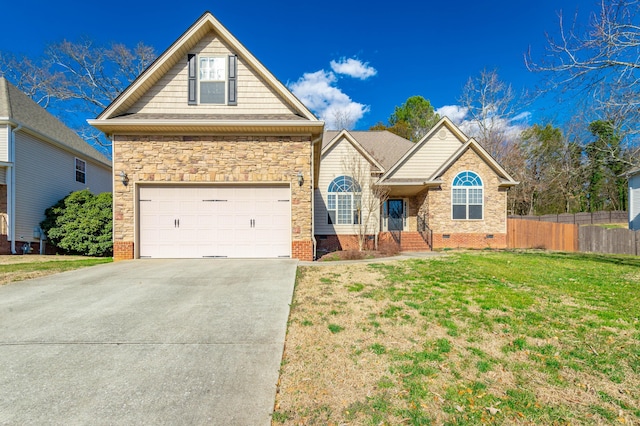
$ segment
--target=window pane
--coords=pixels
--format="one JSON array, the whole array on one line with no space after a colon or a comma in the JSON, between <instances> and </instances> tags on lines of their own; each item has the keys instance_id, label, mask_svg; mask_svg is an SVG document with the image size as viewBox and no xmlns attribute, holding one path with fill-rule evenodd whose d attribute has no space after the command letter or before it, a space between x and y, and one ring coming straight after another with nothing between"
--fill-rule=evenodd
<instances>
[{"instance_id":1,"label":"window pane","mask_svg":"<svg viewBox=\"0 0 640 426\"><path fill-rule=\"evenodd\" d=\"M226 62L225 58L200 58L200 81L225 81L226 77Z\"/></svg>"},{"instance_id":2,"label":"window pane","mask_svg":"<svg viewBox=\"0 0 640 426\"><path fill-rule=\"evenodd\" d=\"M453 219L467 219L466 214L466 205L453 205Z\"/></svg>"},{"instance_id":3,"label":"window pane","mask_svg":"<svg viewBox=\"0 0 640 426\"><path fill-rule=\"evenodd\" d=\"M469 204L483 204L482 195L482 189L469 189Z\"/></svg>"},{"instance_id":4,"label":"window pane","mask_svg":"<svg viewBox=\"0 0 640 426\"><path fill-rule=\"evenodd\" d=\"M453 186L482 186L482 182L479 176L473 172L468 171L459 173L455 178L454 177Z\"/></svg>"},{"instance_id":5,"label":"window pane","mask_svg":"<svg viewBox=\"0 0 640 426\"><path fill-rule=\"evenodd\" d=\"M482 205L469 205L469 219L482 219Z\"/></svg>"},{"instance_id":6,"label":"window pane","mask_svg":"<svg viewBox=\"0 0 640 426\"><path fill-rule=\"evenodd\" d=\"M466 204L466 189L453 189L453 204Z\"/></svg>"},{"instance_id":7,"label":"window pane","mask_svg":"<svg viewBox=\"0 0 640 426\"><path fill-rule=\"evenodd\" d=\"M327 209L330 210L335 210L336 208L336 195L334 194L328 194L327 201Z\"/></svg>"},{"instance_id":8,"label":"window pane","mask_svg":"<svg viewBox=\"0 0 640 426\"><path fill-rule=\"evenodd\" d=\"M207 104L225 104L225 82L201 82L200 87L200 102Z\"/></svg>"},{"instance_id":9,"label":"window pane","mask_svg":"<svg viewBox=\"0 0 640 426\"><path fill-rule=\"evenodd\" d=\"M337 201L337 224L352 224L352 216L351 195L345 194L338 194Z\"/></svg>"}]
</instances>

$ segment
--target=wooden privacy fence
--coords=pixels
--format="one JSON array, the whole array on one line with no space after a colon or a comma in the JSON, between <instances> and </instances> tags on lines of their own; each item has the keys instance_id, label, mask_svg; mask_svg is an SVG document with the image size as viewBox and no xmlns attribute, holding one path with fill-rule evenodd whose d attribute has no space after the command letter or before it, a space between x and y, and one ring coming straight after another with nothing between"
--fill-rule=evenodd
<instances>
[{"instance_id":1,"label":"wooden privacy fence","mask_svg":"<svg viewBox=\"0 0 640 426\"><path fill-rule=\"evenodd\" d=\"M608 229L597 226L581 226L579 229L579 250L582 252L589 252L608 253L640 255L640 231L634 231L627 229Z\"/></svg>"},{"instance_id":2,"label":"wooden privacy fence","mask_svg":"<svg viewBox=\"0 0 640 426\"><path fill-rule=\"evenodd\" d=\"M572 214L568 213L564 214L551 214L538 216L526 215L510 215L509 218L537 221L576 224L581 225L611 223L624 223L628 222L628 213L625 211L601 211L597 212L584 212Z\"/></svg>"},{"instance_id":3,"label":"wooden privacy fence","mask_svg":"<svg viewBox=\"0 0 640 426\"><path fill-rule=\"evenodd\" d=\"M608 229L598 226L581 226L574 224L564 224L560 223L524 220L509 218L507 222L507 240L508 248L537 248L550 250L569 251L640 255L640 231L633 231L621 228Z\"/></svg>"},{"instance_id":4,"label":"wooden privacy fence","mask_svg":"<svg viewBox=\"0 0 640 426\"><path fill-rule=\"evenodd\" d=\"M507 224L507 239L508 248L538 248L550 250L567 251L571 252L578 251L578 225L572 224L566 224L515 219L508 219Z\"/></svg>"}]
</instances>

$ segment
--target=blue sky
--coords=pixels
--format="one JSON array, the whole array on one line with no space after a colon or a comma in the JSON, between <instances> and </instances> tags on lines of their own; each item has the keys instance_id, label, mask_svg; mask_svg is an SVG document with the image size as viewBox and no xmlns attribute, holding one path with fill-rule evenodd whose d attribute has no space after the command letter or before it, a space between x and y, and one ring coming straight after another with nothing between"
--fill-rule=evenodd
<instances>
[{"instance_id":1,"label":"blue sky","mask_svg":"<svg viewBox=\"0 0 640 426\"><path fill-rule=\"evenodd\" d=\"M516 90L534 88L540 76L528 72L522 57L530 47L535 57L543 56L546 43L545 32L557 32L559 10L571 18L577 9L582 17L586 17L595 4L592 0L571 0L421 1L393 3L377 1L326 0L322 2L306 2L287 0L277 2L233 0L168 2L158 1L141 1L81 2L62 0L55 1L11 1L3 7L3 23L0 27L0 51L31 55L39 55L48 43L87 36L99 42L120 42L132 46L141 41L154 47L159 55L204 12L209 10L281 81L294 89L307 82L308 102L341 102L362 115L355 125L355 129L366 129L380 121L386 122L395 107L414 95L424 96L437 108L455 105L467 79L485 69L497 69L499 76ZM541 120L547 115L542 102L530 107L531 120Z\"/></svg>"}]
</instances>

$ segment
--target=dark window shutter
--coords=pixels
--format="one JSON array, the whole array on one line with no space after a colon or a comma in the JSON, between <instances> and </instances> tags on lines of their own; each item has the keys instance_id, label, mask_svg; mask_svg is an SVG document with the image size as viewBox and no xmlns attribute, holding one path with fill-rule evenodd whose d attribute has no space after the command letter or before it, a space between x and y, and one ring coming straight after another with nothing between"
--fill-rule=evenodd
<instances>
[{"instance_id":1,"label":"dark window shutter","mask_svg":"<svg viewBox=\"0 0 640 426\"><path fill-rule=\"evenodd\" d=\"M237 55L230 55L228 62L229 67L228 74L228 104L233 106L237 105Z\"/></svg>"},{"instance_id":2,"label":"dark window shutter","mask_svg":"<svg viewBox=\"0 0 640 426\"><path fill-rule=\"evenodd\" d=\"M197 105L197 79L196 54L188 54L188 105Z\"/></svg>"}]
</instances>

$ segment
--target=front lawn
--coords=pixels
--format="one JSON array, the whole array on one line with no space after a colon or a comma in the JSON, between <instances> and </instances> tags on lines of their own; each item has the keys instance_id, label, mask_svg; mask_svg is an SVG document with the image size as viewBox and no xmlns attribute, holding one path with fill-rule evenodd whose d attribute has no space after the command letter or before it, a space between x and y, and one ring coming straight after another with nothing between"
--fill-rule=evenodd
<instances>
[{"instance_id":1,"label":"front lawn","mask_svg":"<svg viewBox=\"0 0 640 426\"><path fill-rule=\"evenodd\" d=\"M0 285L54 274L70 270L77 269L104 263L112 262L112 258L108 257L59 256L23 255L7 256L0 256Z\"/></svg>"},{"instance_id":2,"label":"front lawn","mask_svg":"<svg viewBox=\"0 0 640 426\"><path fill-rule=\"evenodd\" d=\"M301 267L294 296L273 423L290 425L469 424L639 424L640 416L640 257L534 252L458 252L445 257L383 263Z\"/></svg>"}]
</instances>

